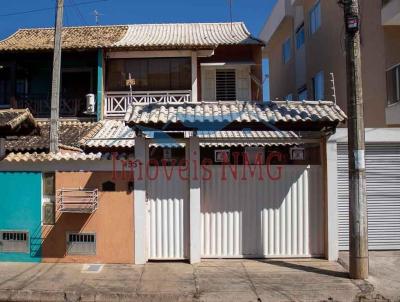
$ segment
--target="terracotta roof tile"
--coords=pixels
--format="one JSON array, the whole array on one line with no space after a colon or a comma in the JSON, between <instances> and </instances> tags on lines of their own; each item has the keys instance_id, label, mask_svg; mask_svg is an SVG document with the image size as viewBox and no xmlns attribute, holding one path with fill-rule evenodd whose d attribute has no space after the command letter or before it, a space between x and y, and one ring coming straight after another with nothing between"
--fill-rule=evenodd
<instances>
[{"instance_id":1,"label":"terracotta roof tile","mask_svg":"<svg viewBox=\"0 0 400 302\"><path fill-rule=\"evenodd\" d=\"M0 110L0 136L12 135L27 134L31 132L37 128L37 124L34 118L28 109L7 109L3 110Z\"/></svg>"},{"instance_id":2,"label":"terracotta roof tile","mask_svg":"<svg viewBox=\"0 0 400 302\"><path fill-rule=\"evenodd\" d=\"M109 47L121 39L125 34L128 28L127 26L89 26L85 27L65 27L63 30L63 49L88 49ZM51 50L54 46L54 29L50 28L35 28L33 29L21 29L9 37L1 41L0 42L0 51L31 50Z\"/></svg>"}]
</instances>

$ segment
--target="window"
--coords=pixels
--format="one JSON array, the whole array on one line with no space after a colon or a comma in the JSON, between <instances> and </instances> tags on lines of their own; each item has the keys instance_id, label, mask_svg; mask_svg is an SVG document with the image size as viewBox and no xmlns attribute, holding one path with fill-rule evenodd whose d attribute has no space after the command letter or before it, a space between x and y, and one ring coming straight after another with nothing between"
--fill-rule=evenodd
<instances>
[{"instance_id":1,"label":"window","mask_svg":"<svg viewBox=\"0 0 400 302\"><path fill-rule=\"evenodd\" d=\"M292 101L293 99L293 94L288 94L285 98L286 101Z\"/></svg>"},{"instance_id":2,"label":"window","mask_svg":"<svg viewBox=\"0 0 400 302\"><path fill-rule=\"evenodd\" d=\"M28 253L29 251L29 233L27 232L15 231L0 231L0 252L13 252Z\"/></svg>"},{"instance_id":3,"label":"window","mask_svg":"<svg viewBox=\"0 0 400 302\"><path fill-rule=\"evenodd\" d=\"M321 10L320 1L318 1L313 7L311 10L309 15L310 19L310 33L313 34L320 28L321 24Z\"/></svg>"},{"instance_id":4,"label":"window","mask_svg":"<svg viewBox=\"0 0 400 302\"><path fill-rule=\"evenodd\" d=\"M106 87L107 91L126 91L130 89L126 85L126 81L129 77L129 73L135 80L135 86L132 88L137 91L157 91L180 90L190 90L192 85L191 80L191 58L144 58L138 59L111 59L107 61Z\"/></svg>"},{"instance_id":5,"label":"window","mask_svg":"<svg viewBox=\"0 0 400 302\"><path fill-rule=\"evenodd\" d=\"M299 101L303 101L308 99L308 91L306 86L305 85L301 87L298 91L298 97Z\"/></svg>"},{"instance_id":6,"label":"window","mask_svg":"<svg viewBox=\"0 0 400 302\"><path fill-rule=\"evenodd\" d=\"M313 79L313 88L314 100L323 100L324 98L324 75L322 71L318 73L317 73Z\"/></svg>"},{"instance_id":7,"label":"window","mask_svg":"<svg viewBox=\"0 0 400 302\"><path fill-rule=\"evenodd\" d=\"M43 173L42 176L42 193L43 191L42 202L43 206L42 207L43 224L47 225L51 225L55 224L55 203L54 205L55 199L55 173Z\"/></svg>"},{"instance_id":8,"label":"window","mask_svg":"<svg viewBox=\"0 0 400 302\"><path fill-rule=\"evenodd\" d=\"M67 233L67 254L70 255L96 255L96 234L82 233Z\"/></svg>"},{"instance_id":9,"label":"window","mask_svg":"<svg viewBox=\"0 0 400 302\"><path fill-rule=\"evenodd\" d=\"M387 71L387 83L388 103L389 105L400 101L400 65L397 66Z\"/></svg>"},{"instance_id":10,"label":"window","mask_svg":"<svg viewBox=\"0 0 400 302\"><path fill-rule=\"evenodd\" d=\"M235 100L237 99L236 94L236 71L233 69L217 69L216 72L216 99L219 101L230 101Z\"/></svg>"},{"instance_id":11,"label":"window","mask_svg":"<svg viewBox=\"0 0 400 302\"><path fill-rule=\"evenodd\" d=\"M289 37L284 43L282 47L283 63L286 64L291 58L291 40Z\"/></svg>"},{"instance_id":12,"label":"window","mask_svg":"<svg viewBox=\"0 0 400 302\"><path fill-rule=\"evenodd\" d=\"M305 42L305 38L304 23L298 27L298 28L296 32L296 47L297 49L301 48L304 44Z\"/></svg>"}]
</instances>

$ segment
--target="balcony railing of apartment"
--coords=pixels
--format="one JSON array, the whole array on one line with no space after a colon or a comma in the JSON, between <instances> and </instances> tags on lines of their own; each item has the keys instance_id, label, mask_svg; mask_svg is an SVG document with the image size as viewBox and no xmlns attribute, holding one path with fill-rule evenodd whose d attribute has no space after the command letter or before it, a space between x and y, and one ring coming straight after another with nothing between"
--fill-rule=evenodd
<instances>
[{"instance_id":1,"label":"balcony railing of apartment","mask_svg":"<svg viewBox=\"0 0 400 302\"><path fill-rule=\"evenodd\" d=\"M98 204L98 189L91 190L85 189L68 189L65 188L57 190L56 202L58 211L64 213L92 213L97 210Z\"/></svg>"},{"instance_id":2,"label":"balcony railing of apartment","mask_svg":"<svg viewBox=\"0 0 400 302\"><path fill-rule=\"evenodd\" d=\"M32 112L35 117L42 118L49 117L51 110L51 100L49 96L40 94L29 94L25 95L20 95L16 97L16 104L17 108L28 108ZM60 106L59 111L61 117L72 117L85 116L82 113L85 107L85 103L83 98L72 98L62 97L60 101Z\"/></svg>"},{"instance_id":3,"label":"balcony railing of apartment","mask_svg":"<svg viewBox=\"0 0 400 302\"><path fill-rule=\"evenodd\" d=\"M154 103L175 104L186 103L191 102L191 90L180 90L178 91L135 91L131 93L127 92L107 92L105 95L105 107L104 116L108 118L116 118L124 116L130 104L150 104Z\"/></svg>"}]
</instances>

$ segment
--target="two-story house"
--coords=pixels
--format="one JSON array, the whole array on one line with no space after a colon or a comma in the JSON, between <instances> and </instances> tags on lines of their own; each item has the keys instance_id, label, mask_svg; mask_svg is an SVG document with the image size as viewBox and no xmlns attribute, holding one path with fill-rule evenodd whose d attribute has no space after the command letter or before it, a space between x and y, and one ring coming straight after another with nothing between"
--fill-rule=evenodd
<instances>
[{"instance_id":1,"label":"two-story house","mask_svg":"<svg viewBox=\"0 0 400 302\"><path fill-rule=\"evenodd\" d=\"M399 0L390 1L360 1L361 19L361 51L365 131L366 143L367 190L369 225L369 245L371 249L400 249L400 193L398 183L400 176L400 129L395 127L400 126L399 77L400 51ZM272 99L290 100L317 100L321 99L333 101L346 111L347 106L345 37L343 11L337 1L313 0L278 0L259 37L267 44L262 55L270 61L270 90ZM337 200L337 212L338 238L332 238L342 250L348 249L349 238L348 229L348 199L347 128L340 128L335 135L331 137L329 144L331 165L329 187L330 195Z\"/></svg>"},{"instance_id":2,"label":"two-story house","mask_svg":"<svg viewBox=\"0 0 400 302\"><path fill-rule=\"evenodd\" d=\"M144 263L149 260L187 260L197 262L204 258L273 257L336 257L329 240L333 231L328 213L329 203L324 193L326 141L338 124L346 119L344 112L332 102L262 102L262 42L249 33L243 23L198 23L192 24L158 24L64 28L63 33L62 94L60 101L59 153L49 153L49 122L45 119L38 122L39 134L20 138L8 136L5 144L6 155L0 162L0 182L3 199L0 205L0 259L19 261L106 263ZM49 117L50 62L54 31L50 29L28 29L20 31L0 42L1 80L1 102L4 107L28 107L37 118ZM95 110L91 111L93 96L86 98L87 94L95 95Z\"/></svg>"}]
</instances>

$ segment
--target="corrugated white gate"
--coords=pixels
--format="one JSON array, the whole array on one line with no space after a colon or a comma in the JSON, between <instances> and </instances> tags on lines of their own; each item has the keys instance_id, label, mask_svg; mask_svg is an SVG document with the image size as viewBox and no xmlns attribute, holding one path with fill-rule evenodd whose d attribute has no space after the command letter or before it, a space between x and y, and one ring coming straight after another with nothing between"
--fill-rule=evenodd
<instances>
[{"instance_id":1,"label":"corrugated white gate","mask_svg":"<svg viewBox=\"0 0 400 302\"><path fill-rule=\"evenodd\" d=\"M324 254L324 206L322 186L322 174L320 166L283 166L282 177L278 180L272 180L267 178L260 180L256 176L251 178L247 169L247 179L242 180L243 170L250 167L236 166L238 170L238 175L236 179L227 167L225 171L226 180L222 175L224 166L209 166L212 176L210 180L202 180L201 187L201 202L202 258L225 257L299 257L320 256Z\"/></svg>"},{"instance_id":2,"label":"corrugated white gate","mask_svg":"<svg viewBox=\"0 0 400 302\"><path fill-rule=\"evenodd\" d=\"M189 215L189 207L188 202L189 191L188 180L185 180L180 177L178 167L173 168L169 167L150 167L150 174L154 180L148 179L148 217L147 219L149 227L148 235L149 247L149 259L184 259L188 257ZM162 169L167 169L168 173L164 173ZM158 174L155 170L158 169Z\"/></svg>"},{"instance_id":3,"label":"corrugated white gate","mask_svg":"<svg viewBox=\"0 0 400 302\"><path fill-rule=\"evenodd\" d=\"M373 250L400 249L400 144L372 144L370 143L366 145L366 173L367 187L369 248ZM348 157L347 144L338 144L338 208L339 230L339 248L342 250L347 250L349 246L348 209Z\"/></svg>"}]
</instances>

